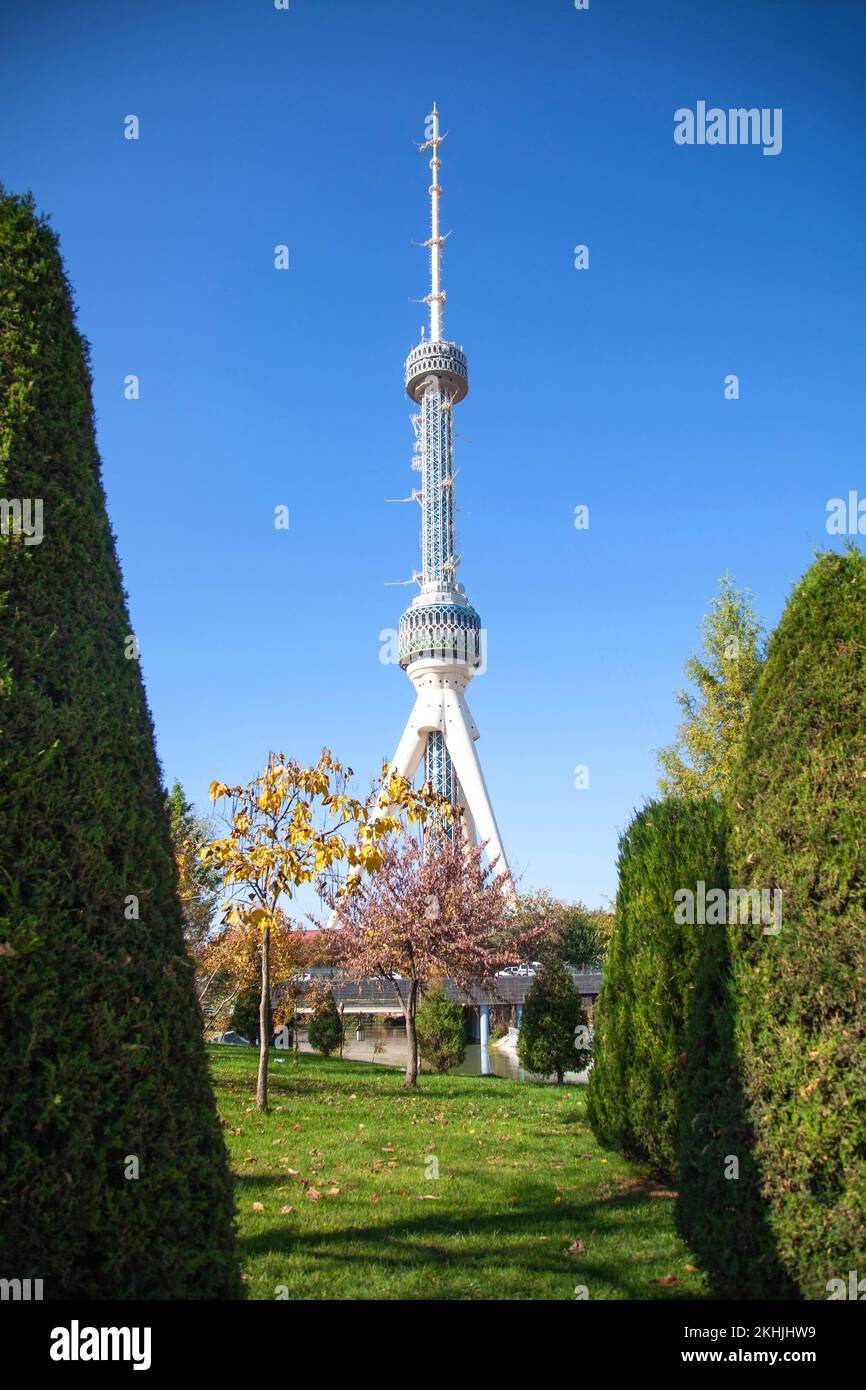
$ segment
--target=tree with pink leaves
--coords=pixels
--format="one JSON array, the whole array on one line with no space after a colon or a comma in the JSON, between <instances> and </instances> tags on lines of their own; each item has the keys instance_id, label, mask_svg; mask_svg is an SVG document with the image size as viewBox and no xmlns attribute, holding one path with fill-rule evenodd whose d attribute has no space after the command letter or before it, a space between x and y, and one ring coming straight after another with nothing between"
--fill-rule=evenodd
<instances>
[{"instance_id":1,"label":"tree with pink leaves","mask_svg":"<svg viewBox=\"0 0 866 1390\"><path fill-rule=\"evenodd\" d=\"M382 865L344 897L334 900L335 923L328 933L337 964L353 979L377 978L394 989L406 1021L407 1047L405 1086L417 1084L416 1014L419 997L434 979L450 978L463 992L490 983L497 972L525 960L530 944L548 933L548 924L521 927L514 913L512 892L507 875L482 862L482 846L467 848L460 834L428 833L423 844L412 838L390 839L380 846Z\"/></svg>"}]
</instances>

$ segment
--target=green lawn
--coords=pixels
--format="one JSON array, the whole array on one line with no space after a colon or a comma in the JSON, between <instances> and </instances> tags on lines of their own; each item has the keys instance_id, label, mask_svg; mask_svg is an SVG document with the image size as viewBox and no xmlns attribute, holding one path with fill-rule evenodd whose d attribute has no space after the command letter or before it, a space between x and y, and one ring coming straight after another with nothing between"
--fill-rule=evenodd
<instances>
[{"instance_id":1,"label":"green lawn","mask_svg":"<svg viewBox=\"0 0 866 1390\"><path fill-rule=\"evenodd\" d=\"M236 1175L242 1269L251 1298L329 1299L574 1299L576 1285L586 1285L589 1298L681 1299L705 1296L706 1289L674 1227L672 1195L615 1154L599 1148L586 1121L584 1090L488 1078L422 1076L416 1094L402 1089L400 1072L376 1065L274 1053L271 1068L271 1112L261 1117L254 1107L256 1056L248 1049L212 1045L208 1050L226 1139ZM580 1240L586 1252L567 1253Z\"/></svg>"}]
</instances>

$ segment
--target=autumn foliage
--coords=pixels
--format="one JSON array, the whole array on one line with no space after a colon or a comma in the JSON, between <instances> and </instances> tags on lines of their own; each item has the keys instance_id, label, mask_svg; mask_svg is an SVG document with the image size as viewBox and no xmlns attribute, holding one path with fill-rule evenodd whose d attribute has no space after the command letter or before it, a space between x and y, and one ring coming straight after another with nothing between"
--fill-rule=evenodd
<instances>
[{"instance_id":1,"label":"autumn foliage","mask_svg":"<svg viewBox=\"0 0 866 1390\"><path fill-rule=\"evenodd\" d=\"M272 974L272 947L280 940L290 956L301 935L293 930L283 905L303 884L314 882L335 902L353 894L364 875L382 867L381 840L404 829L405 824L423 824L432 811L442 825L452 820L452 807L426 786L419 791L385 767L382 776L365 798L353 797L348 790L352 772L325 748L316 764L308 768L280 753L271 753L263 772L244 785L210 784L211 799L228 801L228 833L211 841L201 852L202 863L218 871L225 886L224 922L237 933L231 944L241 951L256 949L260 963L260 1051L257 1090L257 1108L267 1109L268 1051ZM338 873L347 866L349 871L338 887ZM225 949L225 943L215 943L214 950Z\"/></svg>"},{"instance_id":2,"label":"autumn foliage","mask_svg":"<svg viewBox=\"0 0 866 1390\"><path fill-rule=\"evenodd\" d=\"M334 902L338 923L330 935L334 956L344 972L357 979L378 978L399 1002L407 1027L406 1084L415 1084L417 1077L417 1045L415 1021L420 992L434 979L449 978L465 993L492 981L497 971L521 961L533 942L547 933L546 924L523 928L514 913L509 879L482 861L483 846L467 848L460 837L430 832L424 844L414 838L392 838L382 844L380 870L360 883L353 893Z\"/></svg>"}]
</instances>

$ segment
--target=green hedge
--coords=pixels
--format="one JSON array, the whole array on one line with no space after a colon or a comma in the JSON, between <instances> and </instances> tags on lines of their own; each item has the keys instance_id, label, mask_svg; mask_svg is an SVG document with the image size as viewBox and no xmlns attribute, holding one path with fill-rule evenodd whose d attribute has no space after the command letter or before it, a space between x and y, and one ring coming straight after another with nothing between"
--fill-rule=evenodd
<instances>
[{"instance_id":1,"label":"green hedge","mask_svg":"<svg viewBox=\"0 0 866 1390\"><path fill-rule=\"evenodd\" d=\"M821 554L797 586L771 639L732 789L731 881L738 887L782 890L781 933L766 935L761 925L729 926L726 959L716 960L710 986L729 1000L717 1044L694 1095L698 1136L689 1166L684 1219L709 1261L718 1254L717 1279L742 1296L758 1297L782 1281L809 1298L827 1298L827 1281L866 1271L866 729L866 563L860 551ZM720 1176L720 1158L731 1154L746 1158L749 1171L742 1198L724 1200L722 1193L741 1186ZM732 1271L723 1259L751 1244L754 1257Z\"/></svg>"},{"instance_id":2,"label":"green hedge","mask_svg":"<svg viewBox=\"0 0 866 1390\"><path fill-rule=\"evenodd\" d=\"M33 545L8 528L0 538L0 1027L0 1201L4 1276L43 1278L45 1298L197 1298L238 1296L241 1288L234 1246L232 1181L210 1089L190 961L185 951L164 797L138 661L126 657L131 626L106 511L95 439L87 349L78 332L55 236L34 211L32 199L7 196L0 187L0 497L42 499L44 539Z\"/></svg>"},{"instance_id":3,"label":"green hedge","mask_svg":"<svg viewBox=\"0 0 866 1390\"><path fill-rule=\"evenodd\" d=\"M686 916L686 900L676 895L686 890L694 895L693 918L698 916L698 884L703 882L706 891L726 887L725 847L727 820L723 805L711 798L691 800L673 797L649 802L635 817L619 842L616 922L597 1008L588 1099L589 1118L599 1141L649 1164L668 1179L677 1174L687 1029L703 933L720 929L675 919Z\"/></svg>"}]
</instances>

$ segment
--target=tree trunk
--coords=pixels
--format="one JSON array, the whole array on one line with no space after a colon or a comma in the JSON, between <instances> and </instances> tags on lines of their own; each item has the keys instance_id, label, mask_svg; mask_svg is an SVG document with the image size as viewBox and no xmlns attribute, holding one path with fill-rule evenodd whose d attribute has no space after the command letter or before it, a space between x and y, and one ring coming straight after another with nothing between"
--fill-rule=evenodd
<instances>
[{"instance_id":1,"label":"tree trunk","mask_svg":"<svg viewBox=\"0 0 866 1390\"><path fill-rule=\"evenodd\" d=\"M262 936L261 988L259 1015L259 1035L260 1047L257 1086L257 1106L259 1110L267 1111L268 1093L268 1050L270 1038L270 968L269 951L270 933L269 928L264 928Z\"/></svg>"},{"instance_id":2,"label":"tree trunk","mask_svg":"<svg viewBox=\"0 0 866 1390\"><path fill-rule=\"evenodd\" d=\"M404 1015L406 1023L407 1049L406 1065L404 1082L405 1086L417 1086L417 1048L416 1017L418 985L417 981L413 980L409 982L408 994L403 1006Z\"/></svg>"},{"instance_id":3,"label":"tree trunk","mask_svg":"<svg viewBox=\"0 0 866 1390\"><path fill-rule=\"evenodd\" d=\"M556 1075L557 1077L557 1083L555 1084L562 1085L564 1082L564 1073L562 1067L557 1067Z\"/></svg>"}]
</instances>

